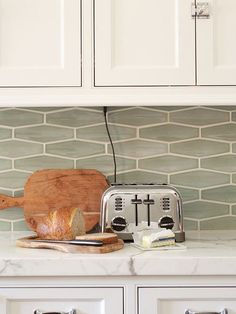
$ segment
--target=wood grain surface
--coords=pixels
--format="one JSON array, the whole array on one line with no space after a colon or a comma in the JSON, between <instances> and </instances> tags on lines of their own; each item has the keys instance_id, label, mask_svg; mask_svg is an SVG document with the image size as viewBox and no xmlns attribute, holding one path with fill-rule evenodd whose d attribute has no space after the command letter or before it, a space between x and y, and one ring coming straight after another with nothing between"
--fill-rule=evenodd
<instances>
[{"instance_id":1,"label":"wood grain surface","mask_svg":"<svg viewBox=\"0 0 236 314\"><path fill-rule=\"evenodd\" d=\"M27 237L19 239L16 241L16 245L20 247L27 248L48 249L52 249L67 253L78 253L97 254L101 254L108 253L122 249L124 245L124 243L120 238L116 243L106 244L102 245L104 246L98 247L93 246L77 245L68 244L52 243L38 242L34 242L32 241L40 238L38 238L33 236L31 237Z\"/></svg>"},{"instance_id":2,"label":"wood grain surface","mask_svg":"<svg viewBox=\"0 0 236 314\"><path fill-rule=\"evenodd\" d=\"M0 195L0 209L4 209L10 207L23 207L26 221L29 226L33 231L37 232L37 228L38 218L42 219L42 216L46 216L52 211L62 208L69 208L76 207L83 211L85 222L86 231L90 230L99 222L100 212L100 202L102 194L108 187L107 181L104 175L97 171L92 169L86 169L82 170L78 169L67 170L53 169L41 170L36 172L29 177L24 188L24 197L11 197L4 195Z\"/></svg>"},{"instance_id":3,"label":"wood grain surface","mask_svg":"<svg viewBox=\"0 0 236 314\"><path fill-rule=\"evenodd\" d=\"M118 238L117 234L111 233L90 233L92 234L88 234L77 236L76 235L76 239L81 240L97 240L101 241L105 244L109 244L116 243L118 242Z\"/></svg>"}]
</instances>

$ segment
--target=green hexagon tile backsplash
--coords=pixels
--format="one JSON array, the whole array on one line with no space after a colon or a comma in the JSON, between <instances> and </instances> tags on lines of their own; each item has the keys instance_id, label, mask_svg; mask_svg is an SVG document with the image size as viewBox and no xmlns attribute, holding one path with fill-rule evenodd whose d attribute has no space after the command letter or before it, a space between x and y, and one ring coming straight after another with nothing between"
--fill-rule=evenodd
<instances>
[{"instance_id":1,"label":"green hexagon tile backsplash","mask_svg":"<svg viewBox=\"0 0 236 314\"><path fill-rule=\"evenodd\" d=\"M236 229L236 107L230 106L210 107L212 106L188 107L158 106L160 107L108 107L108 122L117 157L118 181L123 182L169 183L175 185L181 192L184 202L185 230L224 229ZM104 120L102 108L96 107L78 108L59 107L55 108L0 108L0 193L16 196L22 195L24 183L29 175L36 170L46 168L96 168L108 176L112 182L113 168L111 149L104 125ZM27 230L24 220L22 208L11 208L0 212L0 231L7 231Z\"/></svg>"}]
</instances>

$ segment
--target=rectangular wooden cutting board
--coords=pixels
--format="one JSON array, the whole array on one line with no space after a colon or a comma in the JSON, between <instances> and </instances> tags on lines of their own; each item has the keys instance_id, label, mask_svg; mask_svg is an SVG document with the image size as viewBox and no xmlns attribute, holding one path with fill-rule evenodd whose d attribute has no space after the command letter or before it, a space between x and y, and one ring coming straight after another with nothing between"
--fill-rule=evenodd
<instances>
[{"instance_id":1,"label":"rectangular wooden cutting board","mask_svg":"<svg viewBox=\"0 0 236 314\"><path fill-rule=\"evenodd\" d=\"M16 245L20 247L27 248L49 249L52 249L60 251L66 253L75 253L96 254L102 254L116 251L122 249L124 245L124 242L120 239L118 239L116 243L104 244L103 246L99 247L92 246L78 245L66 244L56 243L36 242L32 241L38 239L39 240L40 239L34 236L30 236L30 237L21 238L16 241Z\"/></svg>"}]
</instances>

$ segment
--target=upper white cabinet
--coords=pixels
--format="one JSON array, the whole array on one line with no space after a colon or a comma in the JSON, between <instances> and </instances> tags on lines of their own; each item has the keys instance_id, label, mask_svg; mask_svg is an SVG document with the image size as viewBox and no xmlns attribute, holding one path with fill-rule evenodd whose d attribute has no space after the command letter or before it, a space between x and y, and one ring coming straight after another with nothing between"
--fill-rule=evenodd
<instances>
[{"instance_id":1,"label":"upper white cabinet","mask_svg":"<svg viewBox=\"0 0 236 314\"><path fill-rule=\"evenodd\" d=\"M0 0L0 106L39 106L136 105L158 105L223 104L236 105L236 38L235 34L236 24L236 0L33 0ZM196 16L194 7L203 4L209 16L204 17L202 12L197 10L200 16Z\"/></svg>"},{"instance_id":2,"label":"upper white cabinet","mask_svg":"<svg viewBox=\"0 0 236 314\"><path fill-rule=\"evenodd\" d=\"M95 86L151 86L174 85L195 85L195 21L191 17L191 0L186 0L94 0L95 36Z\"/></svg>"},{"instance_id":3,"label":"upper white cabinet","mask_svg":"<svg viewBox=\"0 0 236 314\"><path fill-rule=\"evenodd\" d=\"M236 20L235 16L236 10L236 0L208 0L209 6L209 19L197 19L197 60L198 78L197 83L200 85L236 85L236 38L235 34L236 26Z\"/></svg>"},{"instance_id":4,"label":"upper white cabinet","mask_svg":"<svg viewBox=\"0 0 236 314\"><path fill-rule=\"evenodd\" d=\"M0 0L0 86L81 86L81 4L81 0Z\"/></svg>"},{"instance_id":5,"label":"upper white cabinet","mask_svg":"<svg viewBox=\"0 0 236 314\"><path fill-rule=\"evenodd\" d=\"M236 0L220 0L196 1L197 7L201 6L209 16L205 16L200 11L200 16L192 17L191 7L196 2L191 0L146 0L94 0L95 46L95 86L161 86L172 85L176 86L187 85L236 85L236 40L234 32L236 25L235 13L236 9Z\"/></svg>"}]
</instances>

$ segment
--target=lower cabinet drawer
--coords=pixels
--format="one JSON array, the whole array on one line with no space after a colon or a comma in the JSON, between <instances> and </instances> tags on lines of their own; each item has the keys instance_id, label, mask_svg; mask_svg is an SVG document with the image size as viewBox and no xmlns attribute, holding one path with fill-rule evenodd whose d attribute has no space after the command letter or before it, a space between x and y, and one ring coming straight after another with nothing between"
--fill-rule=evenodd
<instances>
[{"instance_id":1,"label":"lower cabinet drawer","mask_svg":"<svg viewBox=\"0 0 236 314\"><path fill-rule=\"evenodd\" d=\"M211 287L197 288L185 287L185 288L153 287L142 287L138 289L138 314L200 314L236 314L236 288L216 288Z\"/></svg>"},{"instance_id":2,"label":"lower cabinet drawer","mask_svg":"<svg viewBox=\"0 0 236 314\"><path fill-rule=\"evenodd\" d=\"M79 288L4 288L0 289L0 314L40 314L44 313L51 314L110 314L123 314L123 288L115 287L103 288L105 287L98 288L100 287L92 288L83 287Z\"/></svg>"}]
</instances>

